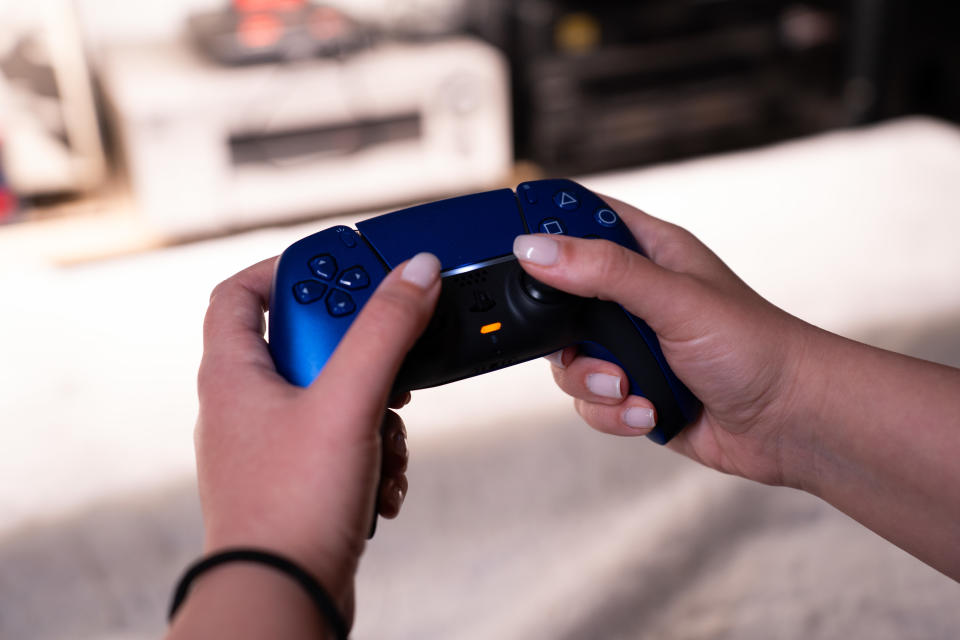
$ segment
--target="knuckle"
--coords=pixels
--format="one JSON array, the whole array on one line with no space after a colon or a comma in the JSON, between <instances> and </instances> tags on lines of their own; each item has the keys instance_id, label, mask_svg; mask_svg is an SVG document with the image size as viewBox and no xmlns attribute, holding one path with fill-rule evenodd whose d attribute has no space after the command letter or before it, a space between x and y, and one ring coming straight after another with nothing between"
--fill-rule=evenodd
<instances>
[{"instance_id":1,"label":"knuckle","mask_svg":"<svg viewBox=\"0 0 960 640\"><path fill-rule=\"evenodd\" d=\"M630 251L613 243L605 242L604 246L592 260L595 282L605 283L605 288L614 287L623 280L631 278L633 255Z\"/></svg>"},{"instance_id":2,"label":"knuckle","mask_svg":"<svg viewBox=\"0 0 960 640\"><path fill-rule=\"evenodd\" d=\"M365 325L364 332L371 336L393 336L399 333L406 333L427 322L425 308L415 296L399 287L387 287L379 290L372 296L363 309L363 320L357 320Z\"/></svg>"},{"instance_id":3,"label":"knuckle","mask_svg":"<svg viewBox=\"0 0 960 640\"><path fill-rule=\"evenodd\" d=\"M673 270L683 270L691 261L691 256L700 253L699 248L703 246L699 239L691 232L685 228L668 223L668 227L655 244L650 249L650 257L655 263Z\"/></svg>"},{"instance_id":4,"label":"knuckle","mask_svg":"<svg viewBox=\"0 0 960 640\"><path fill-rule=\"evenodd\" d=\"M202 358L197 373L197 390L199 395L203 396L211 381L210 365L207 358Z\"/></svg>"},{"instance_id":5,"label":"knuckle","mask_svg":"<svg viewBox=\"0 0 960 640\"><path fill-rule=\"evenodd\" d=\"M568 387L567 380L566 370L551 366L551 370L555 383L561 390L569 395L574 395Z\"/></svg>"},{"instance_id":6,"label":"knuckle","mask_svg":"<svg viewBox=\"0 0 960 640\"><path fill-rule=\"evenodd\" d=\"M373 313L378 316L393 318L407 317L417 314L419 307L415 298L398 287L390 287L379 290L372 298L367 306L373 306Z\"/></svg>"},{"instance_id":7,"label":"knuckle","mask_svg":"<svg viewBox=\"0 0 960 640\"><path fill-rule=\"evenodd\" d=\"M211 291L209 298L208 303L212 303L214 299L222 295L233 288L236 275L218 283Z\"/></svg>"},{"instance_id":8,"label":"knuckle","mask_svg":"<svg viewBox=\"0 0 960 640\"><path fill-rule=\"evenodd\" d=\"M197 371L197 392L201 400L205 399L222 386L224 374L222 362L218 362L218 357L208 353L203 355Z\"/></svg>"},{"instance_id":9,"label":"knuckle","mask_svg":"<svg viewBox=\"0 0 960 640\"><path fill-rule=\"evenodd\" d=\"M603 280L607 280L612 276L620 272L623 268L623 259L616 247L611 243L604 243L601 249L594 258L593 263L596 277Z\"/></svg>"},{"instance_id":10,"label":"knuckle","mask_svg":"<svg viewBox=\"0 0 960 640\"><path fill-rule=\"evenodd\" d=\"M688 253L688 244L683 238L675 236L665 238L658 244L654 253L651 257L657 264L669 267L675 265L685 257Z\"/></svg>"},{"instance_id":11,"label":"knuckle","mask_svg":"<svg viewBox=\"0 0 960 640\"><path fill-rule=\"evenodd\" d=\"M575 398L574 405L577 412L586 423L593 429L603 431L603 426L601 422L597 420L597 414L595 405L587 401L580 398Z\"/></svg>"}]
</instances>

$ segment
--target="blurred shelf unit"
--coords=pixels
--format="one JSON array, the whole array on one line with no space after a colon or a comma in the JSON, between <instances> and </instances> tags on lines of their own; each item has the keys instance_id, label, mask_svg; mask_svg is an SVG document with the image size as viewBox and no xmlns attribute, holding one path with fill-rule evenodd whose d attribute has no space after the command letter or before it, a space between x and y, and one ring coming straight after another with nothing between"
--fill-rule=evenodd
<instances>
[{"instance_id":1,"label":"blurred shelf unit","mask_svg":"<svg viewBox=\"0 0 960 640\"><path fill-rule=\"evenodd\" d=\"M220 65L186 41L116 45L105 48L99 57L100 78L109 116L139 208L152 227L173 237L204 234L301 217L382 207L500 185L513 167L508 66L502 52L475 37L452 37L419 42L382 42L345 55L236 66Z\"/></svg>"},{"instance_id":2,"label":"blurred shelf unit","mask_svg":"<svg viewBox=\"0 0 960 640\"><path fill-rule=\"evenodd\" d=\"M960 41L955 34L960 5L953 3L857 0L723 0L648 0L627 3L608 0L491 0L471 9L473 29L509 54L514 92L516 154L554 173L577 173L629 166L749 146L910 113L925 113L960 120Z\"/></svg>"},{"instance_id":3,"label":"blurred shelf unit","mask_svg":"<svg viewBox=\"0 0 960 640\"><path fill-rule=\"evenodd\" d=\"M106 177L107 168L87 61L74 7L68 0L49 0L44 10L29 18L15 15L5 23L0 39L0 171L0 186L4 182L23 202L87 192L98 188ZM5 204L13 203L8 196Z\"/></svg>"}]
</instances>

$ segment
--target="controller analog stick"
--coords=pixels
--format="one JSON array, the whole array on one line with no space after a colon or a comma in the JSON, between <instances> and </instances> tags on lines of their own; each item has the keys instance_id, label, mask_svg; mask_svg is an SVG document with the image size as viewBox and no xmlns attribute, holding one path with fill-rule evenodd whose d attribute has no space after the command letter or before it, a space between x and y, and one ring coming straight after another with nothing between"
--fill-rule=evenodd
<instances>
[{"instance_id":1,"label":"controller analog stick","mask_svg":"<svg viewBox=\"0 0 960 640\"><path fill-rule=\"evenodd\" d=\"M569 294L552 287L541 282L528 275L526 272L521 272L520 279L523 290L529 297L537 302L544 304L560 304L571 301L573 297Z\"/></svg>"}]
</instances>

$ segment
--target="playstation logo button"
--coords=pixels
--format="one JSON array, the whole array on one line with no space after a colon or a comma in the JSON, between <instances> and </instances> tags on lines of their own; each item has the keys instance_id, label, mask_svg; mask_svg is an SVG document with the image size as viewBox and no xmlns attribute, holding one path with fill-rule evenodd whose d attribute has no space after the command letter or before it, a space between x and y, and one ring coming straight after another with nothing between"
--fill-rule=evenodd
<instances>
[{"instance_id":1,"label":"playstation logo button","mask_svg":"<svg viewBox=\"0 0 960 640\"><path fill-rule=\"evenodd\" d=\"M485 291L476 288L473 292L473 303L469 309L470 311L475 313L488 311L495 307L496 303L490 295Z\"/></svg>"}]
</instances>

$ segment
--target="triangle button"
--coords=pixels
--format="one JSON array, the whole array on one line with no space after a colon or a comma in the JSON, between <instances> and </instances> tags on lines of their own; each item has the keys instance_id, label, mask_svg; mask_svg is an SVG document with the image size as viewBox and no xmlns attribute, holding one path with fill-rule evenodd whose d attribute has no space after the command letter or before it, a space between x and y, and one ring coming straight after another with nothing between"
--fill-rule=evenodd
<instances>
[{"instance_id":1,"label":"triangle button","mask_svg":"<svg viewBox=\"0 0 960 640\"><path fill-rule=\"evenodd\" d=\"M575 209L579 206L579 202L576 197L567 191L559 191L554 196L554 202L560 209L567 210L571 210Z\"/></svg>"}]
</instances>

